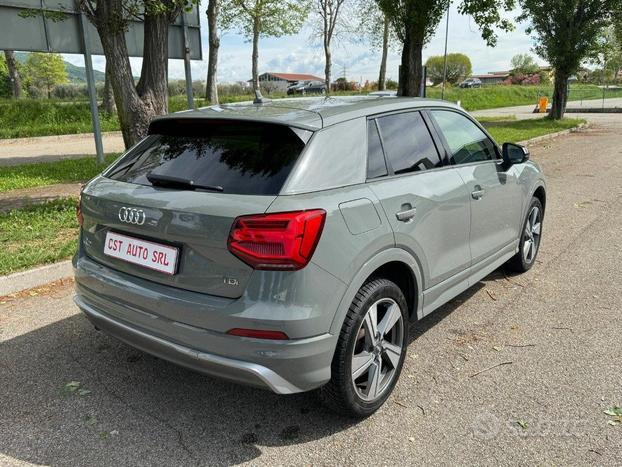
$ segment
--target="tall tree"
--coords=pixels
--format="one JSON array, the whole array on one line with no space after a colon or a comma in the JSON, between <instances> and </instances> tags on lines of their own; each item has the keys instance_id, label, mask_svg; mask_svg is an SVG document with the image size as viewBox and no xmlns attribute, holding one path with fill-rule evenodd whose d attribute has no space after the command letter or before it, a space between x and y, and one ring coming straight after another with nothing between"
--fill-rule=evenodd
<instances>
[{"instance_id":1,"label":"tall tree","mask_svg":"<svg viewBox=\"0 0 622 467\"><path fill-rule=\"evenodd\" d=\"M446 79L448 83L455 84L472 74L472 65L468 56L460 53L452 53L447 55ZM435 86L443 82L443 78L445 74L445 57L441 55L439 56L430 56L426 62L428 76Z\"/></svg>"},{"instance_id":2,"label":"tall tree","mask_svg":"<svg viewBox=\"0 0 622 467\"><path fill-rule=\"evenodd\" d=\"M50 98L52 89L57 85L66 83L68 80L64 62L60 54L48 53L32 53L27 56L26 68L29 82L38 89L45 89L48 98Z\"/></svg>"},{"instance_id":3,"label":"tall tree","mask_svg":"<svg viewBox=\"0 0 622 467\"><path fill-rule=\"evenodd\" d=\"M218 56L220 44L220 40L218 28L218 21L219 11L221 7L222 0L209 0L206 13L208 25L208 43L209 47L208 56L208 66L206 82L206 97L209 103L214 104L218 104L217 74Z\"/></svg>"},{"instance_id":4,"label":"tall tree","mask_svg":"<svg viewBox=\"0 0 622 467\"><path fill-rule=\"evenodd\" d=\"M320 20L320 35L322 39L322 43L325 59L325 68L324 72L325 78L326 92L330 94L331 85L332 63L332 46L333 40L338 32L338 28L344 25L343 14L347 0L315 0L314 9Z\"/></svg>"},{"instance_id":5,"label":"tall tree","mask_svg":"<svg viewBox=\"0 0 622 467\"><path fill-rule=\"evenodd\" d=\"M601 80L616 80L622 70L622 45L621 38L616 32L616 27L612 25L603 29L597 40L597 45L593 54L588 58L588 62L599 67L602 71Z\"/></svg>"},{"instance_id":6,"label":"tall tree","mask_svg":"<svg viewBox=\"0 0 622 467\"><path fill-rule=\"evenodd\" d=\"M419 96L421 92L421 86L423 71L422 52L423 48L435 31L443 15L451 3L451 0L377 0L379 5L391 22L402 46L402 52L399 82L398 94L405 96ZM511 9L514 5L514 0L460 0L458 11L463 14L472 16L480 28L482 36L489 46L495 45L496 41L495 29L508 30L512 28L511 22L501 17L502 11Z\"/></svg>"},{"instance_id":7,"label":"tall tree","mask_svg":"<svg viewBox=\"0 0 622 467\"><path fill-rule=\"evenodd\" d=\"M106 113L110 115L114 114L116 111L116 106L114 98L114 94L111 82L112 80L112 68L109 62L106 62L105 73L105 79L103 91L102 104L102 110Z\"/></svg>"},{"instance_id":8,"label":"tall tree","mask_svg":"<svg viewBox=\"0 0 622 467\"><path fill-rule=\"evenodd\" d=\"M21 78L18 68L17 61L16 62L14 51L10 50L6 50L4 51L8 73L9 80L11 85L12 94L13 98L20 98L22 93L22 89Z\"/></svg>"},{"instance_id":9,"label":"tall tree","mask_svg":"<svg viewBox=\"0 0 622 467\"><path fill-rule=\"evenodd\" d=\"M146 135L150 121L156 116L166 114L168 110L168 28L176 19L183 9L197 3L197 0L80 0L80 6L97 30L103 47L105 57L111 68L111 82L124 141L126 147L130 147ZM140 79L135 83L130 64L125 34L130 21L137 18L144 19L144 41L143 60Z\"/></svg>"},{"instance_id":10,"label":"tall tree","mask_svg":"<svg viewBox=\"0 0 622 467\"><path fill-rule=\"evenodd\" d=\"M540 69L538 65L534 59L531 55L524 53L526 54L518 54L513 56L511 60L512 67L511 72L514 74L518 74L527 75L537 73Z\"/></svg>"},{"instance_id":11,"label":"tall tree","mask_svg":"<svg viewBox=\"0 0 622 467\"><path fill-rule=\"evenodd\" d=\"M359 12L359 21L357 26L357 30L363 40L369 43L373 49L377 49L381 51L381 59L379 67L378 86L379 91L385 90L386 86L386 76L388 55L391 44L395 43L395 35L391 26L389 19L374 1L360 0L357 9Z\"/></svg>"},{"instance_id":12,"label":"tall tree","mask_svg":"<svg viewBox=\"0 0 622 467\"><path fill-rule=\"evenodd\" d=\"M3 54L0 57L0 97L4 98L12 96L12 91L10 85L7 67L6 64L6 60Z\"/></svg>"},{"instance_id":13,"label":"tall tree","mask_svg":"<svg viewBox=\"0 0 622 467\"><path fill-rule=\"evenodd\" d=\"M578 72L581 63L597 48L597 40L603 28L610 24L615 14L622 10L622 0L520 0L522 11L521 19L530 21L527 32L534 35L535 44L534 50L554 68L554 88L551 117L555 119L562 119L566 109L569 77Z\"/></svg>"},{"instance_id":14,"label":"tall tree","mask_svg":"<svg viewBox=\"0 0 622 467\"><path fill-rule=\"evenodd\" d=\"M279 37L297 33L305 22L310 7L306 1L288 0L230 0L226 8L221 10L221 22L223 29L236 29L243 34L247 39L252 41L253 48L252 57L252 81L254 90L259 90L258 72L259 46L260 37Z\"/></svg>"}]
</instances>

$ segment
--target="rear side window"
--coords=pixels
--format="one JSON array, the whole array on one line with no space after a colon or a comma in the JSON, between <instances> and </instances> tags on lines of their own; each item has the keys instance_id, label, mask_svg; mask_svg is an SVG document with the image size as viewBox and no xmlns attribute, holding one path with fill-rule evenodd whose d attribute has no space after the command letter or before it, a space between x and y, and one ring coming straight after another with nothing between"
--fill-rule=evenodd
<instances>
[{"instance_id":1,"label":"rear side window","mask_svg":"<svg viewBox=\"0 0 622 467\"><path fill-rule=\"evenodd\" d=\"M456 112L449 111L433 110L431 113L438 125L448 145L451 152L451 162L454 164L462 164L492 160L496 158L496 152L493 143L483 131L467 117Z\"/></svg>"},{"instance_id":2,"label":"rear side window","mask_svg":"<svg viewBox=\"0 0 622 467\"><path fill-rule=\"evenodd\" d=\"M433 169L442 165L438 152L424 120L419 112L410 112L390 115L377 119L384 146L384 150L388 161L395 174L400 174Z\"/></svg>"},{"instance_id":3,"label":"rear side window","mask_svg":"<svg viewBox=\"0 0 622 467\"><path fill-rule=\"evenodd\" d=\"M370 120L368 123L368 157L367 178L371 179L387 175L387 169L381 142L375 120Z\"/></svg>"},{"instance_id":4,"label":"rear side window","mask_svg":"<svg viewBox=\"0 0 622 467\"><path fill-rule=\"evenodd\" d=\"M168 128L164 120L154 129L159 133L150 136L118 162L104 175L115 180L144 185L152 185L146 176L152 174L191 180L196 184L223 187L223 193L255 195L274 195L278 194L305 145L298 135L286 126L249 122L197 120L193 122L172 122Z\"/></svg>"}]
</instances>

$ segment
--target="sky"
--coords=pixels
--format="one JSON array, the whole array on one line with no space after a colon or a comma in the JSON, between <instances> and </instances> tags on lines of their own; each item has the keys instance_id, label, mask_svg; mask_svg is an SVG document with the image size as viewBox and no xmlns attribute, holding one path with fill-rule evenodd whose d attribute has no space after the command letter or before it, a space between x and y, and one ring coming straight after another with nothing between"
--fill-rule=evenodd
<instances>
[{"instance_id":1,"label":"sky","mask_svg":"<svg viewBox=\"0 0 622 467\"><path fill-rule=\"evenodd\" d=\"M470 17L459 15L454 4L449 13L450 21L448 43L448 53L465 53L471 58L474 74L510 69L511 58L518 53L531 53L539 64L545 63L531 51L532 41L525 31L526 24L515 23L515 30L511 32L498 32L498 42L495 48L487 47L480 34L478 27ZM260 40L259 57L259 72L289 72L308 73L323 77L324 61L322 48L310 39L311 29L307 24L298 35L278 38L268 38ZM333 78L343 76L344 68L348 80L360 82L377 80L380 57L380 52L361 42L344 36L333 50ZM221 38L218 77L219 83L229 83L249 80L251 76L251 44L242 36L234 32L225 32ZM192 80L205 80L207 69L207 51L208 47L206 17L200 18L204 60L192 62ZM439 24L435 34L424 50L424 62L430 55L443 55L444 49L446 17ZM387 77L397 80L400 59L398 51L392 50L388 58ZM183 60L171 60L169 66L169 79L184 79ZM82 55L64 55L66 60L78 66L83 66ZM105 63L104 57L93 57L94 68L104 71ZM140 75L141 59L131 59L134 75ZM506 14L510 19L519 15L517 11Z\"/></svg>"}]
</instances>

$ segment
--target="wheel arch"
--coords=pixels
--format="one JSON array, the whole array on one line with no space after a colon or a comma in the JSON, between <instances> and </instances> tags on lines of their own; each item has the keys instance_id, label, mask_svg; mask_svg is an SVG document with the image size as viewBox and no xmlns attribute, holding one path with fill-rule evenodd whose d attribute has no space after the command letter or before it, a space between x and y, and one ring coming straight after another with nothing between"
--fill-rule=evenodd
<instances>
[{"instance_id":1,"label":"wheel arch","mask_svg":"<svg viewBox=\"0 0 622 467\"><path fill-rule=\"evenodd\" d=\"M541 203L544 211L546 211L546 190L544 186L545 185L538 185L532 194L532 197L536 197Z\"/></svg>"},{"instance_id":2,"label":"wheel arch","mask_svg":"<svg viewBox=\"0 0 622 467\"><path fill-rule=\"evenodd\" d=\"M348 310L356 294L362 285L370 279L376 277L386 278L396 283L403 291L409 306L409 315L412 321L421 315L422 303L422 279L421 268L416 258L405 250L398 248L391 248L380 252L365 263L352 280L342 298L330 328L331 335L339 333Z\"/></svg>"}]
</instances>

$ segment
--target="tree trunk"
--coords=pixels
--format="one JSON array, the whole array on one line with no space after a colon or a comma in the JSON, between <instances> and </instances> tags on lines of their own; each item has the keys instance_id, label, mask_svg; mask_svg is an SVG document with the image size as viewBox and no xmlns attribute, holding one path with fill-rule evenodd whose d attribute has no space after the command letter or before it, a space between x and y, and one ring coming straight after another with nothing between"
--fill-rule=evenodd
<instances>
[{"instance_id":1,"label":"tree trunk","mask_svg":"<svg viewBox=\"0 0 622 467\"><path fill-rule=\"evenodd\" d=\"M15 58L14 51L10 50L4 50L8 70L9 78L11 84L12 96L17 99L21 97L22 91L21 78L17 69L17 63Z\"/></svg>"},{"instance_id":2,"label":"tree trunk","mask_svg":"<svg viewBox=\"0 0 622 467\"><path fill-rule=\"evenodd\" d=\"M105 71L105 81L103 91L102 106L102 110L109 115L116 113L116 108L113 91L111 83L111 77L112 71L109 63L107 61Z\"/></svg>"},{"instance_id":3,"label":"tree trunk","mask_svg":"<svg viewBox=\"0 0 622 467\"><path fill-rule=\"evenodd\" d=\"M210 104L218 104L217 75L217 70L218 54L220 43L217 27L218 22L219 4L219 0L209 0L207 11L208 25L208 39L209 43L208 62L208 66L206 86L206 98Z\"/></svg>"},{"instance_id":4,"label":"tree trunk","mask_svg":"<svg viewBox=\"0 0 622 467\"><path fill-rule=\"evenodd\" d=\"M378 86L378 90L382 91L386 89L386 72L388 52L389 38L389 27L390 25L388 17L385 14L384 19L383 32L382 53L379 73Z\"/></svg>"},{"instance_id":5,"label":"tree trunk","mask_svg":"<svg viewBox=\"0 0 622 467\"><path fill-rule=\"evenodd\" d=\"M141 76L136 88L141 99L152 111L156 115L164 115L168 113L168 36L169 20L166 14L145 15L144 26L144 46Z\"/></svg>"},{"instance_id":6,"label":"tree trunk","mask_svg":"<svg viewBox=\"0 0 622 467\"><path fill-rule=\"evenodd\" d=\"M423 68L422 53L424 42L421 31L417 28L411 25L407 31L402 52L401 65L399 75L399 80L398 95L412 97L421 97L421 84L423 73Z\"/></svg>"},{"instance_id":7,"label":"tree trunk","mask_svg":"<svg viewBox=\"0 0 622 467\"><path fill-rule=\"evenodd\" d=\"M566 109L568 90L568 73L556 69L554 81L554 90L550 115L551 119L559 120L563 118Z\"/></svg>"},{"instance_id":8,"label":"tree trunk","mask_svg":"<svg viewBox=\"0 0 622 467\"><path fill-rule=\"evenodd\" d=\"M130 147L146 136L150 121L156 116L166 114L168 107L168 88L167 84L168 58L168 26L171 20L170 13L146 15L144 23L144 55L140 81L135 84L130 64L123 24L119 19L123 15L122 10L123 0L108 0L104 2L98 1L90 19L96 26L103 48L105 57L111 68L111 83L125 146Z\"/></svg>"},{"instance_id":9,"label":"tree trunk","mask_svg":"<svg viewBox=\"0 0 622 467\"><path fill-rule=\"evenodd\" d=\"M330 42L325 40L324 46L325 58L325 76L326 94L330 94L331 90L331 84L332 62L332 52L330 48Z\"/></svg>"},{"instance_id":10,"label":"tree trunk","mask_svg":"<svg viewBox=\"0 0 622 467\"><path fill-rule=\"evenodd\" d=\"M252 71L253 91L259 91L258 66L258 61L259 55L258 48L259 44L260 28L260 18L257 16L255 16L253 22L253 36L252 65Z\"/></svg>"}]
</instances>

